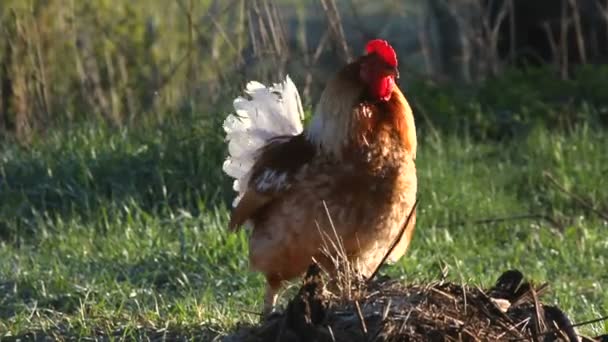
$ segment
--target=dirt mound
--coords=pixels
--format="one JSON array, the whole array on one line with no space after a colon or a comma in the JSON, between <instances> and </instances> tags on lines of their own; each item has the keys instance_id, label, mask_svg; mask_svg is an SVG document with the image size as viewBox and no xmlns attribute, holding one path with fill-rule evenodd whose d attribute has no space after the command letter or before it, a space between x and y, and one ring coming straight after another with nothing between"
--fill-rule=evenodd
<instances>
[{"instance_id":1,"label":"dirt mound","mask_svg":"<svg viewBox=\"0 0 608 342\"><path fill-rule=\"evenodd\" d=\"M406 284L388 279L353 282L346 297L343 290L338 297L326 291L324 281L319 268L313 265L309 270L297 295L291 300L283 313L273 315L258 326L252 327L241 327L235 334L226 337L224 341L325 341L329 342L352 341L495 341L500 340L523 341L594 341L585 337L579 337L568 317L557 307L540 303L537 296L546 289L545 285L536 287L527 282L519 271L507 271L499 278L495 286L487 290L443 281L422 285Z\"/></svg>"}]
</instances>

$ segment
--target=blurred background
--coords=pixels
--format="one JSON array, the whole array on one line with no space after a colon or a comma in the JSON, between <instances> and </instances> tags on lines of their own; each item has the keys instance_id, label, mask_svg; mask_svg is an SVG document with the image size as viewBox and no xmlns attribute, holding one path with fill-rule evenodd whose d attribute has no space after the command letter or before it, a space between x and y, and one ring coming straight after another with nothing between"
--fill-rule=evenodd
<instances>
[{"instance_id":1,"label":"blurred background","mask_svg":"<svg viewBox=\"0 0 608 342\"><path fill-rule=\"evenodd\" d=\"M387 39L398 49L405 90L423 81L435 85L451 82L475 84L504 73L508 69L545 66L559 79L570 79L585 65L605 63L608 59L608 2L600 0L389 0L372 2L359 0L186 0L164 1L138 0L123 1L27 0L3 0L0 8L0 133L12 135L22 142L56 125L94 119L115 126L130 124L149 118L196 110L219 113L230 109L230 100L248 80L278 81L286 74L292 75L309 105L313 103L328 76L344 62L361 53L365 42L370 38L381 37ZM591 97L608 91L603 87L590 90ZM559 100L566 101L575 94L571 93Z\"/></svg>"}]
</instances>

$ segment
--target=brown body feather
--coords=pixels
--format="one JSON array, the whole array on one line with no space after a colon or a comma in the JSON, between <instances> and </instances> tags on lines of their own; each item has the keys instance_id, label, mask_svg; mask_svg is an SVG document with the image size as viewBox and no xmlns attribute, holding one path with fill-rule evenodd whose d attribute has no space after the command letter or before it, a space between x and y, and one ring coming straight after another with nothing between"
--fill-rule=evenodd
<instances>
[{"instance_id":1,"label":"brown body feather","mask_svg":"<svg viewBox=\"0 0 608 342\"><path fill-rule=\"evenodd\" d=\"M377 266L398 234L415 202L417 187L415 163L416 137L412 112L401 91L395 87L391 99L385 102L366 101L364 89L348 71L348 67L328 84L317 108L314 121L305 134L289 138L281 138L269 143L260 154L253 168L249 188L232 214L230 225L233 229L248 220L254 225L250 239L250 261L252 268L265 274L272 294L283 280L289 280L302 274L314 258L324 263L327 269L332 269L322 251L324 233L333 235L328 213L349 257L364 275L369 275ZM413 235L415 220L414 216L397 246L391 253L390 259L395 260L404 254ZM346 92L337 98L338 91Z\"/></svg>"}]
</instances>

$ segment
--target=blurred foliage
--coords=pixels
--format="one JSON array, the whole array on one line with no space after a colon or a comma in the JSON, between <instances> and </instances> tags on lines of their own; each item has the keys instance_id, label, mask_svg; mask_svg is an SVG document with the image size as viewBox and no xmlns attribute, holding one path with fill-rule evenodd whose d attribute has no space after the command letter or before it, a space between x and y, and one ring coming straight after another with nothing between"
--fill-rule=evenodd
<instances>
[{"instance_id":1,"label":"blurred foliage","mask_svg":"<svg viewBox=\"0 0 608 342\"><path fill-rule=\"evenodd\" d=\"M162 122L178 113L202 113L196 117L211 127L218 128L234 97L248 80L277 81L286 73L292 75L300 90L305 104L310 107L314 102L325 79L343 63L330 43L319 49L315 44L322 34L319 27L325 24L323 16L312 12L314 2L256 0L246 1L192 0L160 1L138 0L114 2L109 0L87 1L65 0L4 0L0 4L0 131L3 137L15 136L22 144L49 133L49 127L66 126L85 121L120 127L144 121ZM556 127L567 128L582 120L607 123L608 67L587 65L578 68L569 80L563 80L555 67L523 70L509 70L465 87L459 84L430 82L428 76L414 71L412 55L417 48L403 46L411 38L401 31L398 39L391 39L400 50L408 97L415 106L419 128L467 132L481 138L501 138L525 130L538 120ZM275 2L290 16L289 23L278 24ZM345 25L351 35L356 31L350 17ZM379 24L377 16L369 15L370 24ZM393 11L406 12L404 7L394 5ZM298 51L315 51L316 57ZM354 47L359 41L351 38Z\"/></svg>"},{"instance_id":2,"label":"blurred foliage","mask_svg":"<svg viewBox=\"0 0 608 342\"><path fill-rule=\"evenodd\" d=\"M525 69L510 69L496 77L486 79L476 84L464 87L454 84L437 84L425 80L415 81L405 87L418 118L417 125L423 129L464 134L480 139L502 139L518 136L523 136L538 125L568 131L582 123L589 123L595 125L608 125L608 84L605 80L608 76L608 66L583 65L576 69L571 79L563 80L553 68L548 67Z\"/></svg>"},{"instance_id":3,"label":"blurred foliage","mask_svg":"<svg viewBox=\"0 0 608 342\"><path fill-rule=\"evenodd\" d=\"M0 129L6 132L15 132L20 140L28 140L32 132L42 131L50 124L89 120L94 116L114 126L132 122L150 113L160 115L206 103L217 103L217 97L227 92L225 78L235 79L237 62L236 44L245 45L245 31L234 17L238 12L238 7L227 11L225 2L206 0L151 1L141 0L128 1L20 0L5 0L0 3Z\"/></svg>"}]
</instances>

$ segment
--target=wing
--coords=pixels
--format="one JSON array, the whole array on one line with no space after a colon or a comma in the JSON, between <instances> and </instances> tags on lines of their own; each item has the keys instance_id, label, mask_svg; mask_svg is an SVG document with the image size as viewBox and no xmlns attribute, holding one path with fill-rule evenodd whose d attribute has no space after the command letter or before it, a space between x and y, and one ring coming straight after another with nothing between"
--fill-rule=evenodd
<instances>
[{"instance_id":1,"label":"wing","mask_svg":"<svg viewBox=\"0 0 608 342\"><path fill-rule=\"evenodd\" d=\"M251 171L251 176L247 185L247 189L231 214L229 229L233 230L239 227L246 221L271 202L278 199L293 186L297 172L312 160L315 154L315 148L306 138L303 133L295 136L285 136L273 138L265 145L257 156Z\"/></svg>"},{"instance_id":2,"label":"wing","mask_svg":"<svg viewBox=\"0 0 608 342\"><path fill-rule=\"evenodd\" d=\"M300 134L303 129L302 121L303 113L301 101L296 86L288 76L283 82L267 87L257 82L249 82L245 90L245 96L240 96L234 100L234 113L228 115L223 125L225 131L229 154L223 165L224 172L234 179L233 188L238 193L233 203L235 207L247 189L253 165L259 152L271 139L282 136L294 136Z\"/></svg>"}]
</instances>

